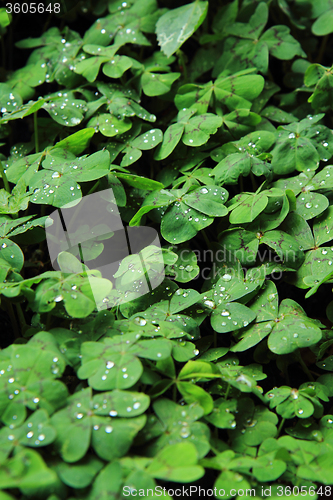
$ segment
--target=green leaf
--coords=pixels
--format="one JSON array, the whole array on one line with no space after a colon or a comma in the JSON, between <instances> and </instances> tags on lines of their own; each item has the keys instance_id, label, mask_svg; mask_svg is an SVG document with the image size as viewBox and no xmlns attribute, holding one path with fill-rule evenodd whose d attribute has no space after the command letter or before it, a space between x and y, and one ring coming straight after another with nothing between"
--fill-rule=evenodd
<instances>
[{"instance_id":1,"label":"green leaf","mask_svg":"<svg viewBox=\"0 0 333 500\"><path fill-rule=\"evenodd\" d=\"M33 450L21 450L13 457L9 459L6 465L0 467L0 482L3 488L31 488L36 486L37 483L40 486L48 487L52 486L56 478L55 472L47 468L46 464L40 454Z\"/></svg>"},{"instance_id":2,"label":"green leaf","mask_svg":"<svg viewBox=\"0 0 333 500\"><path fill-rule=\"evenodd\" d=\"M94 180L103 177L109 172L110 160L108 151L99 151L89 156L85 156L77 158L72 154L63 150L55 148L50 153L43 162L43 170L40 170L31 180L33 192L32 202L52 205L56 207L61 207L70 202L78 200L83 196L77 180L84 181Z\"/></svg>"},{"instance_id":3,"label":"green leaf","mask_svg":"<svg viewBox=\"0 0 333 500\"><path fill-rule=\"evenodd\" d=\"M59 93L51 95L47 102L42 106L49 114L51 118L61 125L66 126L72 127L76 126L82 122L83 118L83 114L86 109L86 101L75 98L74 92L59 92Z\"/></svg>"},{"instance_id":4,"label":"green leaf","mask_svg":"<svg viewBox=\"0 0 333 500\"><path fill-rule=\"evenodd\" d=\"M210 414L205 416L205 420L214 425L215 427L225 429L232 429L236 427L236 422L234 418L234 414L231 412L236 412L237 408L237 399L231 399L227 401L222 398L218 398L218 399L214 401L214 406L213 410Z\"/></svg>"},{"instance_id":5,"label":"green leaf","mask_svg":"<svg viewBox=\"0 0 333 500\"><path fill-rule=\"evenodd\" d=\"M146 71L142 76L141 81L143 92L148 96L156 96L165 94L169 92L173 83L180 77L180 73L168 73L164 74L154 73Z\"/></svg>"},{"instance_id":6,"label":"green leaf","mask_svg":"<svg viewBox=\"0 0 333 500\"><path fill-rule=\"evenodd\" d=\"M208 2L197 0L194 2L174 9L167 12L160 17L156 25L156 32L158 41L162 51L168 58L179 49L182 45L198 28L202 24L206 17L208 9Z\"/></svg>"},{"instance_id":7,"label":"green leaf","mask_svg":"<svg viewBox=\"0 0 333 500\"><path fill-rule=\"evenodd\" d=\"M314 145L308 138L300 136L294 132L283 132L277 142L275 147L272 152L272 164L274 173L281 175L292 173L295 170L302 171L306 171L309 169L315 170L319 164L319 155Z\"/></svg>"},{"instance_id":8,"label":"green leaf","mask_svg":"<svg viewBox=\"0 0 333 500\"><path fill-rule=\"evenodd\" d=\"M133 386L141 376L143 370L142 365L137 356L154 360L162 359L170 355L171 349L171 343L166 339L153 339L140 341L140 333L128 333L128 334L105 339L103 344L99 343L89 342L82 344L82 365L78 372L78 377L82 379L88 379L90 386L97 390L107 390L116 388L123 389Z\"/></svg>"},{"instance_id":9,"label":"green leaf","mask_svg":"<svg viewBox=\"0 0 333 500\"><path fill-rule=\"evenodd\" d=\"M129 448L135 436L144 425L146 420L144 416L141 416L123 419L118 417L105 415L115 415L114 410L110 402L103 409L108 411L102 412L102 415L95 415L94 404L91 398L91 388L87 388L71 396L66 407L56 413L51 417L51 421L57 431L57 437L55 442L55 446L59 452L63 460L70 463L76 462L84 457L91 443L92 447L100 458L108 461L123 456Z\"/></svg>"},{"instance_id":10,"label":"green leaf","mask_svg":"<svg viewBox=\"0 0 333 500\"><path fill-rule=\"evenodd\" d=\"M147 469L147 473L153 477L159 479L176 482L182 482L189 483L201 478L204 474L204 470L202 466L197 465L198 460L196 447L193 444L184 442L171 445L166 447L156 455Z\"/></svg>"},{"instance_id":11,"label":"green leaf","mask_svg":"<svg viewBox=\"0 0 333 500\"><path fill-rule=\"evenodd\" d=\"M87 455L81 460L73 464L69 464L60 460L56 465L55 468L61 480L68 486L74 488L83 488L89 486L92 482L97 474L103 467L103 462L99 459L91 455Z\"/></svg>"},{"instance_id":12,"label":"green leaf","mask_svg":"<svg viewBox=\"0 0 333 500\"><path fill-rule=\"evenodd\" d=\"M245 324L252 322L255 318L255 313L249 308L242 304L236 303L230 302L232 303L225 302L220 305L215 309L213 310L211 318L211 323L214 330L220 333L225 333L237 330Z\"/></svg>"},{"instance_id":13,"label":"green leaf","mask_svg":"<svg viewBox=\"0 0 333 500\"><path fill-rule=\"evenodd\" d=\"M162 236L171 243L176 244L184 242L194 237L197 233L197 232L213 223L214 219L194 209L189 208L184 202L176 202L165 214L162 218L161 229Z\"/></svg>"},{"instance_id":14,"label":"green leaf","mask_svg":"<svg viewBox=\"0 0 333 500\"><path fill-rule=\"evenodd\" d=\"M195 446L199 459L207 454L210 448L209 441L209 430L207 426L201 422L196 421L202 417L204 412L203 408L197 404L193 403L189 405L180 406L168 399L162 398L153 403L153 407L156 414L162 425L158 435L160 436L148 447L154 455L159 451L164 449L167 445L171 445L179 443L186 443L186 440Z\"/></svg>"},{"instance_id":15,"label":"green leaf","mask_svg":"<svg viewBox=\"0 0 333 500\"><path fill-rule=\"evenodd\" d=\"M270 54L279 59L286 60L292 59L297 55L304 57L306 56L305 52L302 49L300 44L290 33L290 29L286 26L282 25L278 25L270 28L262 35L261 40L266 42L268 46Z\"/></svg>"},{"instance_id":16,"label":"green leaf","mask_svg":"<svg viewBox=\"0 0 333 500\"><path fill-rule=\"evenodd\" d=\"M311 219L321 214L327 208L329 203L328 199L324 195L317 193L310 192L306 192L300 194L297 198L296 205L296 209L295 213L299 214L302 217L306 220Z\"/></svg>"},{"instance_id":17,"label":"green leaf","mask_svg":"<svg viewBox=\"0 0 333 500\"><path fill-rule=\"evenodd\" d=\"M303 251L299 247L299 242L295 238L284 232L279 230L272 230L274 231L269 231L264 234L259 243L265 244L272 248L284 263L289 267L293 269L298 269L304 260L304 256Z\"/></svg>"},{"instance_id":18,"label":"green leaf","mask_svg":"<svg viewBox=\"0 0 333 500\"><path fill-rule=\"evenodd\" d=\"M318 64L313 64L308 67L305 73L304 78L304 82L306 86L311 86L315 85L315 88L313 90L313 94L310 96L309 101L316 112L319 111L327 111L332 108L333 104L333 76L330 69L325 67Z\"/></svg>"},{"instance_id":19,"label":"green leaf","mask_svg":"<svg viewBox=\"0 0 333 500\"><path fill-rule=\"evenodd\" d=\"M200 404L204 410L204 415L208 414L212 411L213 407L213 400L210 394L200 387L189 382L179 382L177 385L178 390L182 395L185 401L189 404L196 402Z\"/></svg>"},{"instance_id":20,"label":"green leaf","mask_svg":"<svg viewBox=\"0 0 333 500\"><path fill-rule=\"evenodd\" d=\"M265 194L261 193L245 193L241 195L240 200L237 204L236 208L232 209L229 220L231 224L237 224L241 223L252 222L266 207L268 203L268 198Z\"/></svg>"},{"instance_id":21,"label":"green leaf","mask_svg":"<svg viewBox=\"0 0 333 500\"><path fill-rule=\"evenodd\" d=\"M84 151L88 145L91 139L95 132L93 128L85 128L85 129L78 131L62 140L56 143L53 149L58 148L63 149L69 151L75 155L78 155Z\"/></svg>"},{"instance_id":22,"label":"green leaf","mask_svg":"<svg viewBox=\"0 0 333 500\"><path fill-rule=\"evenodd\" d=\"M172 252L178 257L176 261L167 265L165 270L166 274L170 276L178 282L185 283L195 278L198 274L200 269L197 263L197 258L194 252L190 250L186 249L178 250L173 248Z\"/></svg>"},{"instance_id":23,"label":"green leaf","mask_svg":"<svg viewBox=\"0 0 333 500\"><path fill-rule=\"evenodd\" d=\"M131 128L132 124L128 118L122 119L122 120L111 114L103 113L97 116L93 117L88 123L88 127L93 127L97 131L101 132L104 136L109 137L115 136L119 134L123 134Z\"/></svg>"},{"instance_id":24,"label":"green leaf","mask_svg":"<svg viewBox=\"0 0 333 500\"><path fill-rule=\"evenodd\" d=\"M13 91L11 86L2 82L0 85L0 108L1 113L10 113L18 109L22 104L22 99L20 95L17 91Z\"/></svg>"},{"instance_id":25,"label":"green leaf","mask_svg":"<svg viewBox=\"0 0 333 500\"><path fill-rule=\"evenodd\" d=\"M325 12L317 18L315 22L312 25L312 32L317 36L324 36L330 34L333 30L332 24L333 22L333 11L332 9Z\"/></svg>"},{"instance_id":26,"label":"green leaf","mask_svg":"<svg viewBox=\"0 0 333 500\"><path fill-rule=\"evenodd\" d=\"M128 69L132 67L133 63L132 59L126 56L122 55L115 55L110 61L103 65L102 71L105 75L111 78L120 78Z\"/></svg>"},{"instance_id":27,"label":"green leaf","mask_svg":"<svg viewBox=\"0 0 333 500\"><path fill-rule=\"evenodd\" d=\"M295 351L297 348L308 347L317 343L322 337L321 331L312 319L307 317L303 309L295 302L289 299L286 299L282 301L279 311L279 320L273 330L268 340L268 346L271 351L277 354L286 354Z\"/></svg>"}]
</instances>

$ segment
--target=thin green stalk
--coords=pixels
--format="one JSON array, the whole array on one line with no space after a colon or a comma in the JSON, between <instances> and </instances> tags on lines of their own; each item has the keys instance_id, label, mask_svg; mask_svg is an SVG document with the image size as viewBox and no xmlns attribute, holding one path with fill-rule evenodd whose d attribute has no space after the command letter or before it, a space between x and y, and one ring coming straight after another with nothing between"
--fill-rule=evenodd
<instances>
[{"instance_id":1,"label":"thin green stalk","mask_svg":"<svg viewBox=\"0 0 333 500\"><path fill-rule=\"evenodd\" d=\"M210 243L206 233L204 229L203 228L200 232L202 235L209 249L210 246Z\"/></svg>"},{"instance_id":2,"label":"thin green stalk","mask_svg":"<svg viewBox=\"0 0 333 500\"><path fill-rule=\"evenodd\" d=\"M52 316L51 312L48 312L47 315L46 324L45 328L47 332L51 327L51 324Z\"/></svg>"},{"instance_id":3,"label":"thin green stalk","mask_svg":"<svg viewBox=\"0 0 333 500\"><path fill-rule=\"evenodd\" d=\"M37 110L34 114L34 125L35 143L35 153L38 153L39 151L39 146L38 129L37 112Z\"/></svg>"},{"instance_id":4,"label":"thin green stalk","mask_svg":"<svg viewBox=\"0 0 333 500\"><path fill-rule=\"evenodd\" d=\"M285 422L285 418L282 418L282 419L278 428L278 430L276 438L279 436L281 431L283 427Z\"/></svg>"},{"instance_id":5,"label":"thin green stalk","mask_svg":"<svg viewBox=\"0 0 333 500\"><path fill-rule=\"evenodd\" d=\"M228 397L230 390L230 383L229 385L228 383L227 388L225 395L225 398L227 401Z\"/></svg>"},{"instance_id":6,"label":"thin green stalk","mask_svg":"<svg viewBox=\"0 0 333 500\"><path fill-rule=\"evenodd\" d=\"M93 193L97 188L99 184L100 180L100 178L92 187L87 194L87 196Z\"/></svg>"},{"instance_id":7,"label":"thin green stalk","mask_svg":"<svg viewBox=\"0 0 333 500\"><path fill-rule=\"evenodd\" d=\"M9 193L11 192L7 177L6 176L1 160L0 161L0 173L3 180L4 186L7 192Z\"/></svg>"},{"instance_id":8,"label":"thin green stalk","mask_svg":"<svg viewBox=\"0 0 333 500\"><path fill-rule=\"evenodd\" d=\"M18 303L19 304L15 304L20 325L22 333L24 333L28 327L27 322L26 324L24 313L23 313L21 305Z\"/></svg>"},{"instance_id":9,"label":"thin green stalk","mask_svg":"<svg viewBox=\"0 0 333 500\"><path fill-rule=\"evenodd\" d=\"M317 62L318 63L320 64L322 60L323 56L325 52L328 39L328 35L327 35L323 37L321 45L319 51L318 55Z\"/></svg>"},{"instance_id":10,"label":"thin green stalk","mask_svg":"<svg viewBox=\"0 0 333 500\"><path fill-rule=\"evenodd\" d=\"M5 71L6 63L6 49L4 41L4 37L2 35L1 38L1 50L2 54L3 68Z\"/></svg>"},{"instance_id":11,"label":"thin green stalk","mask_svg":"<svg viewBox=\"0 0 333 500\"><path fill-rule=\"evenodd\" d=\"M180 49L177 53L177 54L179 58L180 65L182 68L182 70L185 84L187 81L188 77L186 64L184 54Z\"/></svg>"},{"instance_id":12,"label":"thin green stalk","mask_svg":"<svg viewBox=\"0 0 333 500\"><path fill-rule=\"evenodd\" d=\"M243 193L244 191L244 186L243 177L241 174L239 178L240 186L240 193Z\"/></svg>"},{"instance_id":13,"label":"thin green stalk","mask_svg":"<svg viewBox=\"0 0 333 500\"><path fill-rule=\"evenodd\" d=\"M314 381L315 380L312 374L306 365L304 361L301 356L300 354L299 356L299 362L302 367L303 370L305 374L309 377L310 381Z\"/></svg>"},{"instance_id":14,"label":"thin green stalk","mask_svg":"<svg viewBox=\"0 0 333 500\"><path fill-rule=\"evenodd\" d=\"M177 389L176 382L173 386L173 401L176 402L177 400Z\"/></svg>"},{"instance_id":15,"label":"thin green stalk","mask_svg":"<svg viewBox=\"0 0 333 500\"><path fill-rule=\"evenodd\" d=\"M215 349L217 346L217 333L214 329L214 333L213 337L214 339L213 343Z\"/></svg>"},{"instance_id":16,"label":"thin green stalk","mask_svg":"<svg viewBox=\"0 0 333 500\"><path fill-rule=\"evenodd\" d=\"M7 298L3 297L2 298L2 299L5 305L5 310L7 311L10 318L11 323L15 339L17 339L20 337L20 333L15 314L12 303Z\"/></svg>"},{"instance_id":17,"label":"thin green stalk","mask_svg":"<svg viewBox=\"0 0 333 500\"><path fill-rule=\"evenodd\" d=\"M251 170L250 175L251 181L253 190L256 191L257 191L258 187L253 173Z\"/></svg>"}]
</instances>

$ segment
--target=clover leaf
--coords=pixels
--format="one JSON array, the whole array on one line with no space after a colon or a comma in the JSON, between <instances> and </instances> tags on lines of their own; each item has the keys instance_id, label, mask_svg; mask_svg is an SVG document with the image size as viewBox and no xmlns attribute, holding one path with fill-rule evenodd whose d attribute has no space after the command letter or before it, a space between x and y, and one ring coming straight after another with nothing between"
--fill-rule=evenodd
<instances>
[{"instance_id":1,"label":"clover leaf","mask_svg":"<svg viewBox=\"0 0 333 500\"><path fill-rule=\"evenodd\" d=\"M306 56L299 43L294 37L290 35L290 30L284 25L276 25L268 29L261 35L268 19L268 7L264 2L260 2L257 6L255 11L249 19L248 23L236 22L227 26L225 30L230 36L227 38L222 55L217 62L215 68L215 74L220 73L224 69L235 71L246 69L254 65L260 71L265 74L268 68L268 61L269 53L278 59L287 60L292 59L295 55ZM252 40L255 43L249 43L248 40Z\"/></svg>"},{"instance_id":2,"label":"clover leaf","mask_svg":"<svg viewBox=\"0 0 333 500\"><path fill-rule=\"evenodd\" d=\"M67 395L67 388L62 382L53 380L61 375L65 368L66 362L52 336L47 332L41 332L33 337L27 345L16 345L10 346L1 352L1 357L0 362L1 366L0 375L1 392L0 401L0 412L2 413L13 405L22 404L33 410L38 406L45 409L50 413L62 406Z\"/></svg>"},{"instance_id":3,"label":"clover leaf","mask_svg":"<svg viewBox=\"0 0 333 500\"><path fill-rule=\"evenodd\" d=\"M32 202L43 204L51 204L56 207L61 207L70 202L78 200L82 197L82 192L77 180L84 181L94 180L104 176L108 173L110 163L108 151L100 151L89 156L85 156L78 158L71 153L60 149L54 149L50 155L43 161L43 169L36 173L32 181L35 188L33 192Z\"/></svg>"},{"instance_id":4,"label":"clover leaf","mask_svg":"<svg viewBox=\"0 0 333 500\"><path fill-rule=\"evenodd\" d=\"M112 338L105 338L103 343L86 342L82 344L82 365L78 371L79 378L84 379L88 378L90 384L94 389L103 390L117 388L124 389L133 386L141 376L143 369L142 365L138 358L139 357L155 360L162 359L170 355L171 349L171 345L167 339L160 339L140 340L141 335L138 333L128 333L121 336L117 335Z\"/></svg>"},{"instance_id":5,"label":"clover leaf","mask_svg":"<svg viewBox=\"0 0 333 500\"><path fill-rule=\"evenodd\" d=\"M159 479L177 482L189 482L197 480L204 475L204 471L203 467L197 464L197 451L194 444L185 442L183 443L177 443L163 448L154 458L147 469L147 473L153 477Z\"/></svg>"},{"instance_id":6,"label":"clover leaf","mask_svg":"<svg viewBox=\"0 0 333 500\"><path fill-rule=\"evenodd\" d=\"M207 113L195 115L196 109L184 110L178 111L177 122L169 126L164 133L163 141L155 154L155 159L162 160L171 154L181 139L184 144L188 146L194 147L203 145L209 139L210 135L215 134L217 130L222 124L222 120L219 116L212 113Z\"/></svg>"},{"instance_id":7,"label":"clover leaf","mask_svg":"<svg viewBox=\"0 0 333 500\"><path fill-rule=\"evenodd\" d=\"M181 243L191 238L200 230L212 224L213 218L217 216L221 217L227 214L227 209L222 202L227 200L228 195L227 191L222 188L215 186L204 186L185 193L188 190L162 190L158 192L154 192L149 196L145 200L142 207L130 222L130 225L137 225L143 214L147 213L154 209L162 207L163 213L161 225L161 231L164 238L171 243Z\"/></svg>"},{"instance_id":8,"label":"clover leaf","mask_svg":"<svg viewBox=\"0 0 333 500\"><path fill-rule=\"evenodd\" d=\"M257 316L257 322L253 325L241 332L242 339L231 349L236 352L245 350L256 344L269 335L268 346L271 351L278 354L285 354L293 352L298 348L304 347L315 344L320 340L322 335L320 329L317 325L316 321L308 317L300 306L294 301L290 299L284 299L278 309L278 298L275 285L271 282L265 286L250 306Z\"/></svg>"},{"instance_id":9,"label":"clover leaf","mask_svg":"<svg viewBox=\"0 0 333 500\"><path fill-rule=\"evenodd\" d=\"M190 443L194 445L197 451L199 458L201 458L207 454L210 448L209 441L209 430L206 424L196 421L202 417L204 411L199 405L194 403L182 406L175 403L170 400L161 398L153 403L154 410L159 420L159 428L156 440L148 445L148 453L153 456L167 445L172 445L183 442L188 439ZM147 439L149 439L149 428L143 430Z\"/></svg>"},{"instance_id":10,"label":"clover leaf","mask_svg":"<svg viewBox=\"0 0 333 500\"><path fill-rule=\"evenodd\" d=\"M156 27L156 32L159 44L162 50L167 57L169 57L179 49L182 45L198 28L203 22L206 17L208 9L208 1L195 1L195 2L170 10L162 15L157 22Z\"/></svg>"},{"instance_id":11,"label":"clover leaf","mask_svg":"<svg viewBox=\"0 0 333 500\"><path fill-rule=\"evenodd\" d=\"M91 445L99 457L109 461L124 455L129 448L136 434L145 424L145 416L140 416L129 418L122 418L107 415L117 415L112 398L104 402L101 409L98 401L94 402L94 400L91 396L91 388L87 388L70 396L67 407L57 412L51 417L51 421L57 432L57 436L54 444L65 462L76 462L85 456L91 441Z\"/></svg>"}]
</instances>

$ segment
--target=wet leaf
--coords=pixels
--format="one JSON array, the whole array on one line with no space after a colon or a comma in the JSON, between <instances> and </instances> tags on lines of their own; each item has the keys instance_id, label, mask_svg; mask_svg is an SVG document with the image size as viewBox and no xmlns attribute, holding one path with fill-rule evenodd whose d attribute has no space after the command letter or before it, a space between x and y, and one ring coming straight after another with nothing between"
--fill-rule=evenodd
<instances>
[{"instance_id":1,"label":"wet leaf","mask_svg":"<svg viewBox=\"0 0 333 500\"><path fill-rule=\"evenodd\" d=\"M167 57L169 57L179 49L182 45L198 28L203 22L206 17L208 9L208 2L204 1L197 1L190 4L170 10L161 16L156 25L156 32L159 44L162 50Z\"/></svg>"}]
</instances>

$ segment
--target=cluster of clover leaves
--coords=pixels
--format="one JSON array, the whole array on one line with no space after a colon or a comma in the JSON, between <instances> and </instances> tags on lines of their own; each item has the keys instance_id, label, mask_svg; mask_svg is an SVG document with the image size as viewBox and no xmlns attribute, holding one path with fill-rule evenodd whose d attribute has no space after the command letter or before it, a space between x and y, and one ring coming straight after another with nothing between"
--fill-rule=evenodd
<instances>
[{"instance_id":1,"label":"cluster of clover leaves","mask_svg":"<svg viewBox=\"0 0 333 500\"><path fill-rule=\"evenodd\" d=\"M77 2L61 2L61 13L51 13L43 29L22 40L18 35L21 20L0 7L0 34L3 54L27 54L25 66L10 68L3 58L0 88L0 283L2 348L0 356L0 500L112 500L134 495L153 495L171 498L175 488L192 484L214 489L215 498L240 498L246 493L257 498L330 497L333 484L333 332L333 301L329 299L333 282L333 123L333 69L328 54L332 48L333 8L332 0L258 0L206 1L108 0ZM115 276L115 285L67 251L59 255L57 272L51 268L45 238L46 215L68 203L80 205L81 197L112 187L125 226L152 226L160 233L166 278L152 293L140 296L126 286L134 277L140 278L140 264L134 256L125 257ZM154 268L156 255L148 246L146 264ZM306 306L317 297L325 312ZM92 261L104 248L101 240L91 254ZM109 307L96 312L97 299ZM119 300L130 292L132 301Z\"/></svg>"}]
</instances>

